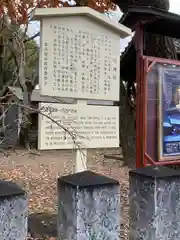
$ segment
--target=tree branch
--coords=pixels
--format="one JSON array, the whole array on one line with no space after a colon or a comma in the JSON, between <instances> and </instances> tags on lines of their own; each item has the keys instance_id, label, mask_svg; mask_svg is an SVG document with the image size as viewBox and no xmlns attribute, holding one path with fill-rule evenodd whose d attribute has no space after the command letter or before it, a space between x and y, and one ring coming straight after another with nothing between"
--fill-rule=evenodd
<instances>
[{"instance_id":1,"label":"tree branch","mask_svg":"<svg viewBox=\"0 0 180 240\"><path fill-rule=\"evenodd\" d=\"M37 33L31 37L27 39L24 40L24 43L28 42L35 39L36 37L40 36L40 32Z\"/></svg>"}]
</instances>

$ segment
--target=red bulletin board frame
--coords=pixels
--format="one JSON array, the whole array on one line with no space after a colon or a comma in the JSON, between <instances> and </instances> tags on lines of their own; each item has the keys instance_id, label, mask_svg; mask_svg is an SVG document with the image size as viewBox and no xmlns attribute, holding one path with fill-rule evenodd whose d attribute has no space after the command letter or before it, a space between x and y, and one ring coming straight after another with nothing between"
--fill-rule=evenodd
<instances>
[{"instance_id":1,"label":"red bulletin board frame","mask_svg":"<svg viewBox=\"0 0 180 240\"><path fill-rule=\"evenodd\" d=\"M147 151L146 145L148 136L147 133L147 95L147 77L148 73L152 70L153 66L158 63L163 64L170 64L180 66L180 61L160 58L148 56L143 55L144 43L143 39L144 39L143 27L139 23L136 27L136 33L134 38L136 51L136 82L137 86L136 103L136 167L139 168L148 166L153 165L167 165L180 164L180 156L175 160L168 160L164 161L159 159L153 159L153 157L150 157ZM156 144L156 150L158 153L158 144Z\"/></svg>"}]
</instances>

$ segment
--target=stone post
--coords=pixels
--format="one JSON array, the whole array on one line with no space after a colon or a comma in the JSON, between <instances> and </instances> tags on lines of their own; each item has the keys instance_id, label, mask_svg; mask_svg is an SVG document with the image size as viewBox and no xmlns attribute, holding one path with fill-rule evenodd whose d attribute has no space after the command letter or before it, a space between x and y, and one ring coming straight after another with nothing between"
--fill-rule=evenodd
<instances>
[{"instance_id":1,"label":"stone post","mask_svg":"<svg viewBox=\"0 0 180 240\"><path fill-rule=\"evenodd\" d=\"M58 179L58 240L94 240L98 239L115 240L119 240L120 230L120 192L119 183L115 180L95 173L90 171L86 171L78 173L71 175L62 177Z\"/></svg>"},{"instance_id":2,"label":"stone post","mask_svg":"<svg viewBox=\"0 0 180 240\"><path fill-rule=\"evenodd\" d=\"M129 172L130 178L130 227L129 240L179 240L180 238L180 173L170 168L161 166L157 167L153 166L134 170Z\"/></svg>"},{"instance_id":3,"label":"stone post","mask_svg":"<svg viewBox=\"0 0 180 240\"><path fill-rule=\"evenodd\" d=\"M27 223L28 207L28 203L25 192L18 186L14 183L0 180L0 239L5 240L13 240L11 239L20 240L25 240L27 237Z\"/></svg>"}]
</instances>

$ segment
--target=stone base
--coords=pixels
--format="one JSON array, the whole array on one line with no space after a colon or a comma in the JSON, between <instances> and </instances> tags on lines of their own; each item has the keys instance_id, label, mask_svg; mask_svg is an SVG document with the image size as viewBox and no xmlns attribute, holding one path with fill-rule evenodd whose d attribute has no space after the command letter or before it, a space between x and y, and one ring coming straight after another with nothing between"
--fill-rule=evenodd
<instances>
[{"instance_id":1,"label":"stone base","mask_svg":"<svg viewBox=\"0 0 180 240\"><path fill-rule=\"evenodd\" d=\"M27 228L28 206L28 201L24 191L20 188L16 184L12 182L2 181L0 179L0 240L25 240L27 237Z\"/></svg>"},{"instance_id":2,"label":"stone base","mask_svg":"<svg viewBox=\"0 0 180 240\"><path fill-rule=\"evenodd\" d=\"M106 181L106 184L101 183L100 185L96 185L94 179L90 181L88 187L86 183L84 186L74 186L72 182L63 181L63 179L59 179L59 198L58 205L59 203L58 222L58 240L94 240L92 239L100 240L119 240L120 232L120 192L118 182L109 178L110 183L107 182L108 178L105 177ZM85 171L76 175L81 179L82 176L87 177L88 174L92 174L91 172Z\"/></svg>"},{"instance_id":3,"label":"stone base","mask_svg":"<svg viewBox=\"0 0 180 240\"><path fill-rule=\"evenodd\" d=\"M179 240L180 238L180 173L172 169L164 167L148 167L143 169L139 169L130 172L130 231L129 240Z\"/></svg>"},{"instance_id":4,"label":"stone base","mask_svg":"<svg viewBox=\"0 0 180 240\"><path fill-rule=\"evenodd\" d=\"M27 236L27 218L28 208L27 210L28 203L27 198L22 196L18 196L10 199L6 199L0 203L0 240L25 240Z\"/></svg>"}]
</instances>

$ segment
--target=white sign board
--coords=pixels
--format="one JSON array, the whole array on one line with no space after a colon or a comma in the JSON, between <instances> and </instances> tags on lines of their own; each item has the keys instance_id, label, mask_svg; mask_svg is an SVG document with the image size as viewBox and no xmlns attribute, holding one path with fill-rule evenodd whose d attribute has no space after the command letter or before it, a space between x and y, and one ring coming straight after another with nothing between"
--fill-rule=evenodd
<instances>
[{"instance_id":1,"label":"white sign board","mask_svg":"<svg viewBox=\"0 0 180 240\"><path fill-rule=\"evenodd\" d=\"M119 101L119 90L120 68L120 46L119 44L120 38L119 34L112 31L101 24L92 20L87 17L79 16L70 16L68 17L62 17L46 18L42 19L41 28L41 42L40 65L40 83L41 95L45 95L57 97L61 96L62 97L84 99L93 99Z\"/></svg>"},{"instance_id":2,"label":"white sign board","mask_svg":"<svg viewBox=\"0 0 180 240\"><path fill-rule=\"evenodd\" d=\"M92 106L86 105L64 104L60 104L40 103L39 108L42 113L43 114L39 113L39 128L38 147L40 150L51 149L70 149L79 147L84 148L94 148L119 147L119 107ZM63 131L64 127L67 131ZM72 138L73 135L74 141Z\"/></svg>"}]
</instances>

